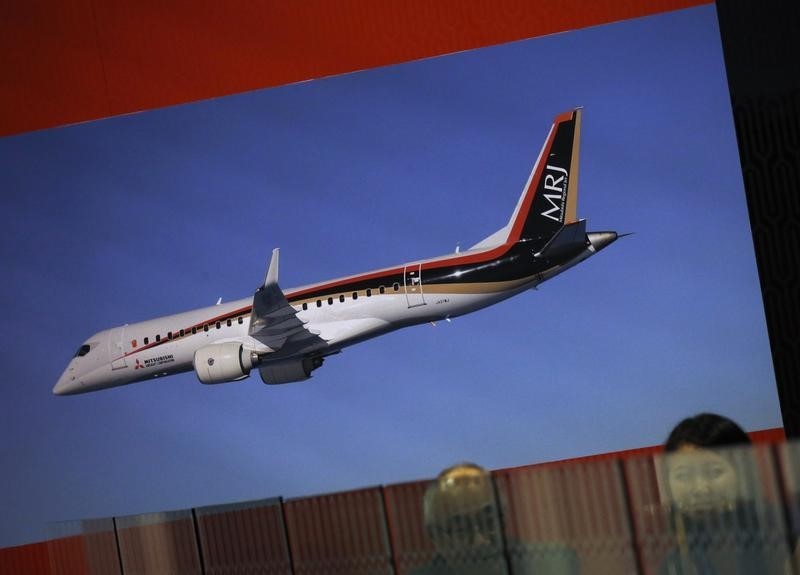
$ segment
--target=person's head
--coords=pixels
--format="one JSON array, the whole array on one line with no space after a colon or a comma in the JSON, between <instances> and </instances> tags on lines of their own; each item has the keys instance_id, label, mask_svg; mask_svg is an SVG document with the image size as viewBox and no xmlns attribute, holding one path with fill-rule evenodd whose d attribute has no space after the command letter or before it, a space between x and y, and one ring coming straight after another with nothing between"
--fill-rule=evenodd
<instances>
[{"instance_id":1,"label":"person's head","mask_svg":"<svg viewBox=\"0 0 800 575\"><path fill-rule=\"evenodd\" d=\"M670 452L676 451L683 446L691 446L697 448L715 448L750 444L750 439L746 432L732 420L723 416L711 413L702 413L683 420L676 425L671 432L665 444L665 451Z\"/></svg>"},{"instance_id":2,"label":"person's head","mask_svg":"<svg viewBox=\"0 0 800 575\"><path fill-rule=\"evenodd\" d=\"M666 478L670 496L674 505L684 514L699 514L733 508L742 494L741 481L728 448L750 444L750 438L733 420L715 414L703 413L683 420L672 430L665 445L666 457Z\"/></svg>"},{"instance_id":3,"label":"person's head","mask_svg":"<svg viewBox=\"0 0 800 575\"><path fill-rule=\"evenodd\" d=\"M499 545L499 535L498 514L492 481L489 473L480 466L473 463L463 463L444 469L428 487L425 493L423 502L425 527L438 552L449 561L454 561L464 557L465 551L473 550L492 549Z\"/></svg>"}]
</instances>

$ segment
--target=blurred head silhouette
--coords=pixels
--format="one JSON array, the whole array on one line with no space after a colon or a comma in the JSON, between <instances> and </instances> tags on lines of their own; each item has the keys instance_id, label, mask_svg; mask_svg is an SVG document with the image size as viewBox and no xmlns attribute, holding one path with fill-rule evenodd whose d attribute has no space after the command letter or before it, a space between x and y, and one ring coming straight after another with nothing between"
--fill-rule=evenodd
<instances>
[{"instance_id":1,"label":"blurred head silhouette","mask_svg":"<svg viewBox=\"0 0 800 575\"><path fill-rule=\"evenodd\" d=\"M462 463L443 470L427 488L424 498L424 520L426 529L434 544L439 555L452 565L474 566L480 572L481 563L501 549L498 513L492 481L489 473L480 466L473 463Z\"/></svg>"}]
</instances>

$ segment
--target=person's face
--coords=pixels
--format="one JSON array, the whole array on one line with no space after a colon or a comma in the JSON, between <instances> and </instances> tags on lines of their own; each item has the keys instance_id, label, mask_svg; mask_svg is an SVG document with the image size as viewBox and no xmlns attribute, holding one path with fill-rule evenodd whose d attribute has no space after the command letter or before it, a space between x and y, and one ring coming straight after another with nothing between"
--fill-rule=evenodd
<instances>
[{"instance_id":1,"label":"person's face","mask_svg":"<svg viewBox=\"0 0 800 575\"><path fill-rule=\"evenodd\" d=\"M431 535L442 551L446 552L462 552L466 549L472 549L495 546L497 538L497 527L495 523L496 512L493 506L487 505L478 512L465 514L453 514L445 521L433 528Z\"/></svg>"},{"instance_id":2,"label":"person's face","mask_svg":"<svg viewBox=\"0 0 800 575\"><path fill-rule=\"evenodd\" d=\"M735 468L727 459L713 451L689 445L682 445L678 450L667 455L667 479L673 502L682 513L694 514L729 509L735 504L738 493L738 480Z\"/></svg>"}]
</instances>

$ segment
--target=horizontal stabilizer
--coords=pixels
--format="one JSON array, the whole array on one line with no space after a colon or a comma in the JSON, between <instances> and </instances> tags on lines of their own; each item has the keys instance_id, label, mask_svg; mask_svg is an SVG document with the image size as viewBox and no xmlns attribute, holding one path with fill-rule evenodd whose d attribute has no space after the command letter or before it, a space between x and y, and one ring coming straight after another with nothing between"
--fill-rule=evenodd
<instances>
[{"instance_id":1,"label":"horizontal stabilizer","mask_svg":"<svg viewBox=\"0 0 800 575\"><path fill-rule=\"evenodd\" d=\"M552 237L542 249L541 251L535 254L535 257L552 259L571 254L584 248L586 243L586 220L584 219L562 226Z\"/></svg>"}]
</instances>

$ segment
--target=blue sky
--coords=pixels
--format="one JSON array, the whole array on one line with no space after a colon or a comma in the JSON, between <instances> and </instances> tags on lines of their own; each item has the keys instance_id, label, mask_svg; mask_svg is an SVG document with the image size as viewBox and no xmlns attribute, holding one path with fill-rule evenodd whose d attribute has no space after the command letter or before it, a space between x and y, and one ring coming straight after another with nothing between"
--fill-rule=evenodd
<instances>
[{"instance_id":1,"label":"blue sky","mask_svg":"<svg viewBox=\"0 0 800 575\"><path fill-rule=\"evenodd\" d=\"M499 468L660 443L678 419L705 409L725 413L751 430L781 426L714 8L704 7L284 87L0 139L4 281L0 293L7 314L0 349L3 364L0 457L0 547L47 537L47 521L137 513L283 495L288 497L433 476L441 468L464 459ZM290 287L464 249L506 224L554 116L577 105L585 106L578 211L591 229L635 232L583 264L528 293L448 324L417 326L344 350L306 382L267 388L256 376L244 382L206 388L192 373L81 396L54 397L50 389L83 339L102 329L246 296L261 282L272 248L281 247L281 286Z\"/></svg>"}]
</instances>

